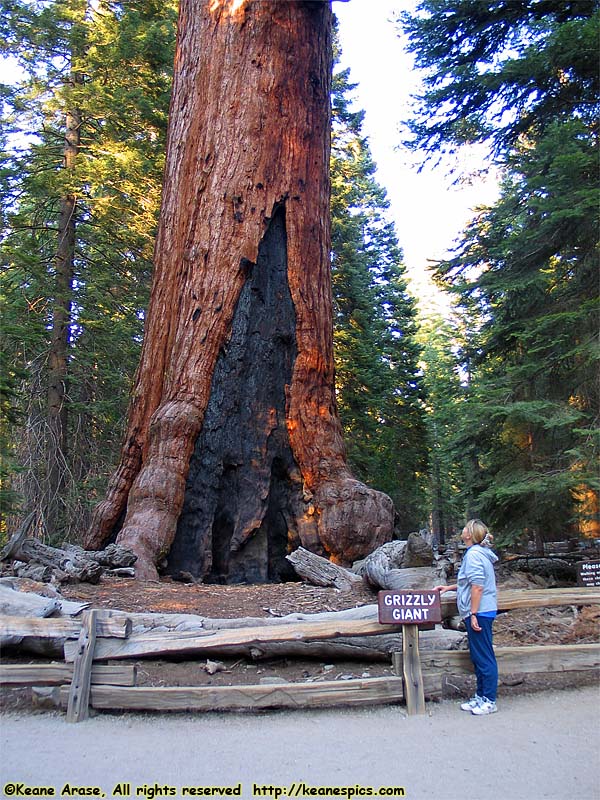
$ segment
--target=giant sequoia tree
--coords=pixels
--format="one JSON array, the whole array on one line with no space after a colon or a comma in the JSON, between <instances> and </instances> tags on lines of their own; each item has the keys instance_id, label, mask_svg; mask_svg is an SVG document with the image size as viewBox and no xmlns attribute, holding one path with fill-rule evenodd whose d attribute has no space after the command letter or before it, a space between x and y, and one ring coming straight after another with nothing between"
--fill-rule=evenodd
<instances>
[{"instance_id":1,"label":"giant sequoia tree","mask_svg":"<svg viewBox=\"0 0 600 800\"><path fill-rule=\"evenodd\" d=\"M329 209L329 160L331 44L331 9L328 1L286 3L219 0L203 3L181 0L161 217L155 252L155 272L143 346L121 461L87 536L87 546L99 546L115 535L138 553L138 577L155 577L157 565L167 556L169 572L184 569L200 577L224 580L257 580L281 576L286 549L299 544L343 562L357 557L391 536L393 511L390 499L354 480L346 468L343 439L335 403L332 346Z\"/></svg>"}]
</instances>

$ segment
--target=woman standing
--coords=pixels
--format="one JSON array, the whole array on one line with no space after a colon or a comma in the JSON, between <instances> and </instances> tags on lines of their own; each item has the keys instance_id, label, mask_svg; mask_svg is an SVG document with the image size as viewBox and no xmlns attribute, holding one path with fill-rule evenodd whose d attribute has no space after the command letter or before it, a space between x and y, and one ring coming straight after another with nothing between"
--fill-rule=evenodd
<instances>
[{"instance_id":1,"label":"woman standing","mask_svg":"<svg viewBox=\"0 0 600 800\"><path fill-rule=\"evenodd\" d=\"M493 565L499 558L491 551L492 537L484 523L477 519L468 521L462 532L461 538L467 549L458 574L456 585L445 585L436 587L440 592L457 591L457 602L459 613L466 625L470 654L477 678L477 691L473 697L461 705L461 709L476 715L485 715L497 712L496 698L497 694L498 670L493 647L492 625L497 613L497 594Z\"/></svg>"}]
</instances>

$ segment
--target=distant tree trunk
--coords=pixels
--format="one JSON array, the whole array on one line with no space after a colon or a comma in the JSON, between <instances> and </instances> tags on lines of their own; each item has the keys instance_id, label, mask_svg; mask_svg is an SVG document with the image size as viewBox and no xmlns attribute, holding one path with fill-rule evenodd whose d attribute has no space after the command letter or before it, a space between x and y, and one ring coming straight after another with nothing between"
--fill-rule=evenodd
<instances>
[{"instance_id":1,"label":"distant tree trunk","mask_svg":"<svg viewBox=\"0 0 600 800\"><path fill-rule=\"evenodd\" d=\"M120 463L86 538L86 546L100 548L119 531L118 541L137 552L137 577L156 577L155 566L168 556L168 571L185 570L208 580L265 580L285 575L285 554L300 545L343 564L352 561L392 537L393 509L390 498L355 481L348 472L334 392L329 223L329 120L331 53L331 11L329 2L254 2L250 0L181 1L163 199L155 255L155 272L142 353L131 405L127 436Z\"/></svg>"},{"instance_id":2,"label":"distant tree trunk","mask_svg":"<svg viewBox=\"0 0 600 800\"><path fill-rule=\"evenodd\" d=\"M445 544L446 538L446 518L440 467L437 455L434 450L431 455L431 491L432 513L432 531L435 535L437 541L441 544Z\"/></svg>"},{"instance_id":3,"label":"distant tree trunk","mask_svg":"<svg viewBox=\"0 0 600 800\"><path fill-rule=\"evenodd\" d=\"M51 536L57 533L59 525L61 493L64 487L68 444L67 437L68 416L67 395L68 361L74 269L76 226L75 217L77 197L70 192L61 197L58 225L58 237L55 261L55 290L48 369L46 462L47 466L46 495L43 501L47 534ZM71 109L65 115L65 141L63 151L63 169L70 173L74 170L80 145L81 116L79 110ZM80 75L73 72L70 79L73 85L81 81Z\"/></svg>"}]
</instances>

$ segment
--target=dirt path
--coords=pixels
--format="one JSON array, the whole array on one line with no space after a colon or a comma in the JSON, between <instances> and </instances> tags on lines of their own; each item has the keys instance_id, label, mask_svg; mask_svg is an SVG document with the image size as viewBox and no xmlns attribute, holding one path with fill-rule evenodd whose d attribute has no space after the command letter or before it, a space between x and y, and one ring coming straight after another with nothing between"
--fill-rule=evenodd
<instances>
[{"instance_id":1,"label":"dirt path","mask_svg":"<svg viewBox=\"0 0 600 800\"><path fill-rule=\"evenodd\" d=\"M3 796L22 796L25 786L53 787L58 798L67 782L72 786L98 787L108 797L184 797L182 787L241 785L242 798L276 797L275 787L290 787L294 796L324 796L300 787L340 787L339 797L353 796L341 787L352 787L355 797L366 796L361 787L403 787L405 798L447 800L551 800L600 800L600 694L596 686L502 698L500 714L480 719L460 711L454 701L428 705L428 715L408 718L401 708L387 706L363 710L335 710L250 714L164 715L102 714L77 725L68 725L63 714L6 714L0 718L1 787ZM7 782L25 784L11 795ZM254 784L273 788L255 794ZM112 794L118 783L125 784L121 794Z\"/></svg>"}]
</instances>

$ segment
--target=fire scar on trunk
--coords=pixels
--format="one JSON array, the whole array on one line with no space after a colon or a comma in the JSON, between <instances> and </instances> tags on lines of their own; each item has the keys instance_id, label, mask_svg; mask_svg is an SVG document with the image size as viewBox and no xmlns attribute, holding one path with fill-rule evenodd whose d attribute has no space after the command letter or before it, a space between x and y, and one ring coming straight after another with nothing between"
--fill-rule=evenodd
<instances>
[{"instance_id":1,"label":"fire scar on trunk","mask_svg":"<svg viewBox=\"0 0 600 800\"><path fill-rule=\"evenodd\" d=\"M275 211L260 245L256 264L248 266L249 274L237 304L229 340L221 350L213 376L210 397L201 432L196 441L187 481L184 502L175 538L168 557L168 573L186 571L198 578L220 582L260 582L292 576L284 555L299 545L296 519L303 515L302 477L291 450L286 423L286 403L296 355L295 314L287 278L287 258L285 208L282 203Z\"/></svg>"}]
</instances>

